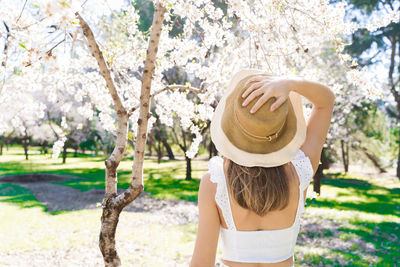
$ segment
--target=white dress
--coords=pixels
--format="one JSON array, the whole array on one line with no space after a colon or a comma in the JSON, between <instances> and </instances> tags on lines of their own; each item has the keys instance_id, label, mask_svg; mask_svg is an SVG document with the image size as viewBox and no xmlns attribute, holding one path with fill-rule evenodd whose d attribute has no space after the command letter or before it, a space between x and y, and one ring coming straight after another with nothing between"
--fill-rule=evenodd
<instances>
[{"instance_id":1,"label":"white dress","mask_svg":"<svg viewBox=\"0 0 400 267\"><path fill-rule=\"evenodd\" d=\"M223 159L218 156L213 157L209 162L210 181L217 183L217 188L215 196L215 200L222 212L223 217L227 225L228 229L220 227L220 232L222 255L222 259L230 261L248 263L274 263L283 261L294 255L294 251L300 227L300 217L304 210L303 194L313 177L313 169L309 158L299 149L294 159L291 161L295 168L300 181L299 186L299 195L298 206L295 219L293 225L287 228L276 230L246 231L237 231L232 214L225 176L223 168ZM228 266L221 262L219 266Z\"/></svg>"}]
</instances>

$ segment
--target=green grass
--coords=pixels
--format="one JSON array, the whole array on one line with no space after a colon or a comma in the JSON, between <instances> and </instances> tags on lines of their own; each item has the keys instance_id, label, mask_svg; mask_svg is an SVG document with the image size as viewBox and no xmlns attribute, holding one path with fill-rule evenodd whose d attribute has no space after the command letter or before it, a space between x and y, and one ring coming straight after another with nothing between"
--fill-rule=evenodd
<instances>
[{"instance_id":1,"label":"green grass","mask_svg":"<svg viewBox=\"0 0 400 267\"><path fill-rule=\"evenodd\" d=\"M324 235L319 237L327 242L333 238L339 239L352 245L347 247L332 249L328 247L314 247L307 244L298 245L296 250L305 256L297 262L306 264L322 262L326 265L337 266L396 266L400 261L400 184L399 180L384 178L354 177L338 173L328 174L329 178L322 181L322 194L315 199L308 199L304 216L309 218L318 217L338 223L337 236L333 236L333 232L330 228L323 230ZM315 234L306 232L305 235L312 238L318 238ZM320 225L322 230L326 226Z\"/></svg>"},{"instance_id":2,"label":"green grass","mask_svg":"<svg viewBox=\"0 0 400 267\"><path fill-rule=\"evenodd\" d=\"M102 261L100 251L98 251L98 238L101 212L101 208L95 209L88 209L66 212L58 212L48 213L45 206L37 200L28 189L14 184L5 183L0 185L0 254L17 253L17 255L30 252L43 253L44 251L69 250L89 251L87 255L96 256L100 266ZM118 227L116 231L118 252L122 260L123 266L174 266L170 263L166 265L165 261L180 263L182 264L190 259L197 230L197 225L192 223L187 225L166 226L159 223L154 219L144 223L151 214L143 212L129 212L123 211L120 216ZM0 266L6 265L11 263L0 259ZM125 244L121 248L120 244Z\"/></svg>"},{"instance_id":3,"label":"green grass","mask_svg":"<svg viewBox=\"0 0 400 267\"><path fill-rule=\"evenodd\" d=\"M84 191L92 189L104 189L105 185L105 175L104 156L95 156L85 155L74 158L73 153L69 153L66 164L61 164L61 158L52 160L51 155L44 155L38 154L38 148L33 148L28 160L24 160L24 154L22 148L13 146L9 151L5 151L5 155L0 156L0 175L14 175L26 173L49 173L61 175L72 175L78 177L69 179L64 182L52 182L55 184L60 184L69 186ZM145 191L151 193L150 197L159 198L165 198L183 200L196 201L200 178L207 169L207 161L199 160L192 161L192 175L193 179L189 181L184 180L186 171L186 163L183 161L162 161L159 165L156 160L146 159L144 163L144 179ZM122 161L118 169L118 188L128 189L131 179L132 159L127 158Z\"/></svg>"},{"instance_id":4,"label":"green grass","mask_svg":"<svg viewBox=\"0 0 400 267\"><path fill-rule=\"evenodd\" d=\"M43 210L46 210L46 207L36 199L29 189L14 184L8 183L0 183L0 202L17 205L21 208L29 208L36 207L43 208Z\"/></svg>"},{"instance_id":5,"label":"green grass","mask_svg":"<svg viewBox=\"0 0 400 267\"><path fill-rule=\"evenodd\" d=\"M397 266L400 259L400 182L395 179L367 177L356 177L335 172L322 181L322 194L315 199L308 199L303 217L317 219L317 231L311 228L301 231L300 235L308 238L311 242L299 242L295 250L296 264L302 266ZM26 250L45 249L61 247L68 247L96 246L99 223L100 209L48 213L45 206L37 200L29 190L14 184L0 184L0 237L7 236L6 242L0 242L0 253L17 249ZM139 266L157 266L158 252L181 263L190 258L198 226L193 223L181 226L166 227L156 224L136 226L131 223L146 218L147 214L125 212L121 215L121 219L118 230L122 233L116 238L121 242L137 242L150 251L150 256L139 258L129 251L121 251L121 257L126 264L140 262ZM33 172L43 172L73 175L79 177L60 183L84 191L93 188L104 189L104 158L88 156L67 159L67 164L60 164L61 159L54 160L47 156L32 154L29 161L25 161L22 150L14 147L10 152L0 158L0 175ZM146 191L156 198L184 199L193 201L197 200L197 193L200 177L207 170L207 161L193 161L193 181L184 181L185 161L165 161L160 164L153 160L146 160L144 172ZM119 175L119 188L127 188L130 178L131 160L125 160L121 163ZM44 229L63 237L63 242L45 237L38 236L34 233ZM332 241L344 246L331 247ZM31 246L35 241L36 247Z\"/></svg>"}]
</instances>

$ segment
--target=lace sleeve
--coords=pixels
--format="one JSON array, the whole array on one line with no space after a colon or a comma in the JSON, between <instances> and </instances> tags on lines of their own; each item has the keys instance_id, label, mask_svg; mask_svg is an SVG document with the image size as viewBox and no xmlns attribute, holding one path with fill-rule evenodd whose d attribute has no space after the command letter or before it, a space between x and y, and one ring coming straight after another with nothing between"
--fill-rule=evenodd
<instances>
[{"instance_id":1,"label":"lace sleeve","mask_svg":"<svg viewBox=\"0 0 400 267\"><path fill-rule=\"evenodd\" d=\"M313 177L313 170L311 162L308 156L305 155L303 151L299 149L297 154L295 158L292 161L292 162L296 169L299 176L300 182L300 187L303 191L304 190L308 187Z\"/></svg>"},{"instance_id":2,"label":"lace sleeve","mask_svg":"<svg viewBox=\"0 0 400 267\"><path fill-rule=\"evenodd\" d=\"M209 160L208 167L209 173L211 174L210 179L213 183L220 183L222 177L221 177L219 168L223 165L223 160L222 158L218 156L214 156Z\"/></svg>"},{"instance_id":3,"label":"lace sleeve","mask_svg":"<svg viewBox=\"0 0 400 267\"><path fill-rule=\"evenodd\" d=\"M226 182L223 170L223 158L216 156L210 159L209 164L210 180L218 185L217 186L215 197L216 204L218 205L222 212L222 214L229 230L237 230L234 224L233 217L231 211L229 198L226 185Z\"/></svg>"}]
</instances>

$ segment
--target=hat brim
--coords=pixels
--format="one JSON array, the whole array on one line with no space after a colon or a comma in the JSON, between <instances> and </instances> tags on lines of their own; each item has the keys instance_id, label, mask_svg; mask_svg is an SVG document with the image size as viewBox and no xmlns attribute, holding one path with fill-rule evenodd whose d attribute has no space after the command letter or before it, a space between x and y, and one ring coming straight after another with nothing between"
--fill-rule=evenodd
<instances>
[{"instance_id":1,"label":"hat brim","mask_svg":"<svg viewBox=\"0 0 400 267\"><path fill-rule=\"evenodd\" d=\"M212 141L213 141L217 149L223 156L228 158L238 164L250 167L256 166L269 167L280 166L292 160L301 146L304 142L306 135L306 125L303 113L302 100L300 95L292 91L288 94L293 107L294 114L296 118L296 131L293 137L286 145L275 151L267 153L250 153L235 146L229 139L221 127L222 120L222 116L224 112L227 98L230 96L239 81L249 75L260 73L264 73L260 70L256 69L243 69L234 74L228 86L227 91L221 99L216 108L212 119L210 128Z\"/></svg>"}]
</instances>

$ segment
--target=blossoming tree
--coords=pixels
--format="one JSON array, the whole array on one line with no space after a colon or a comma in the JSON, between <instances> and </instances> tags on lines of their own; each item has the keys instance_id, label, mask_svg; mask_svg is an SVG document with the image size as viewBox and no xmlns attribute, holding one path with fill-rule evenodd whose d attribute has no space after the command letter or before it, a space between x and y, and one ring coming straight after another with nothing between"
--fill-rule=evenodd
<instances>
[{"instance_id":1,"label":"blossoming tree","mask_svg":"<svg viewBox=\"0 0 400 267\"><path fill-rule=\"evenodd\" d=\"M50 99L56 99L64 106L63 99L56 96L60 90L69 90L80 105L79 112L89 119L97 109L104 129L113 132L116 137L113 151L106 161L105 196L103 200L99 244L106 266L119 266L121 262L115 247L115 233L121 211L144 191L143 178L143 159L148 130L155 120L148 111L152 100L161 123L171 127L176 114L183 130L190 130L195 136L191 146L186 152L187 157L194 157L202 137L194 121L211 119L213 110L211 103L220 98L232 73L243 67L257 68L283 75L295 74L310 79L319 79L330 75L329 70L319 67L321 63L322 44L327 44L336 49L336 60L349 68L348 73L349 79L366 95L373 95L372 86L364 81L365 72L356 69L349 56L342 54L344 44L340 37L355 30L358 26L344 21L344 4L331 5L325 0L299 1L254 1L166 0L154 1L154 12L151 28L145 32L138 31L139 15L132 5L124 6L117 17L101 2L81 1L41 0L35 5L22 1L18 12L9 12L2 7L0 13L6 26L1 37L6 45L1 61L2 89L0 103L7 103L8 95L26 90L19 86L11 90L11 78L16 75L15 68L23 72L42 73L35 85L44 90ZM126 149L128 132L132 132L135 137L135 149L130 186L123 193L117 194L117 179L118 167ZM162 72L178 66L202 81L201 86L195 88L189 84L165 84ZM112 18L111 35L107 35L104 30L104 9ZM187 96L188 91L198 93L201 103L195 105ZM55 143L54 150L60 152L64 142L63 138ZM333 86L336 82L333 76L328 85ZM16 67L11 70L8 66L10 61ZM17 56L9 57L10 51ZM0 121L0 130L4 124Z\"/></svg>"}]
</instances>

